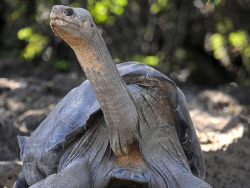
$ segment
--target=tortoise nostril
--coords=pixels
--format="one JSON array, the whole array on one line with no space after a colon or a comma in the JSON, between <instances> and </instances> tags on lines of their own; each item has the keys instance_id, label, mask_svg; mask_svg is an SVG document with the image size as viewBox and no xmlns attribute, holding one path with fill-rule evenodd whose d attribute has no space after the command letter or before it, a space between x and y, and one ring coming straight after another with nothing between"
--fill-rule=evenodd
<instances>
[{"instance_id":1,"label":"tortoise nostril","mask_svg":"<svg viewBox=\"0 0 250 188\"><path fill-rule=\"evenodd\" d=\"M71 9L66 9L64 12L66 16L71 16L73 14L73 10Z\"/></svg>"}]
</instances>

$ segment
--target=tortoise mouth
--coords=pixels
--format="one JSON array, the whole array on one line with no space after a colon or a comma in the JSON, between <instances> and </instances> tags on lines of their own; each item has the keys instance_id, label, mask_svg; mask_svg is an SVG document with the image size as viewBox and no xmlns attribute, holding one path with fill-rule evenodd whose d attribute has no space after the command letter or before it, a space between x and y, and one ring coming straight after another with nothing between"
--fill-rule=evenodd
<instances>
[{"instance_id":1,"label":"tortoise mouth","mask_svg":"<svg viewBox=\"0 0 250 188\"><path fill-rule=\"evenodd\" d=\"M50 25L53 27L63 25L69 25L67 24L73 25L79 27L81 26L77 24L61 18L56 18L58 17L54 18L51 18Z\"/></svg>"},{"instance_id":2,"label":"tortoise mouth","mask_svg":"<svg viewBox=\"0 0 250 188\"><path fill-rule=\"evenodd\" d=\"M148 184L145 182L138 182L126 180L123 180L114 178L112 179L111 179L107 187L108 188L148 188Z\"/></svg>"}]
</instances>

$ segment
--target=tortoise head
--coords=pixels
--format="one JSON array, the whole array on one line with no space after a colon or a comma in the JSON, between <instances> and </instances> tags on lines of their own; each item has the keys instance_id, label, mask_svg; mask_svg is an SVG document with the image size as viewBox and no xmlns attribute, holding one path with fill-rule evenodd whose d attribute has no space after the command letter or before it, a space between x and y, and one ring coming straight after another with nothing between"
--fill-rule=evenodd
<instances>
[{"instance_id":1,"label":"tortoise head","mask_svg":"<svg viewBox=\"0 0 250 188\"><path fill-rule=\"evenodd\" d=\"M82 8L74 8L62 5L54 5L51 11L50 18L51 20L50 25L55 35L61 38L72 47L73 46L81 44L82 45L87 45L92 42L96 25L95 24L92 17L88 11Z\"/></svg>"}]
</instances>

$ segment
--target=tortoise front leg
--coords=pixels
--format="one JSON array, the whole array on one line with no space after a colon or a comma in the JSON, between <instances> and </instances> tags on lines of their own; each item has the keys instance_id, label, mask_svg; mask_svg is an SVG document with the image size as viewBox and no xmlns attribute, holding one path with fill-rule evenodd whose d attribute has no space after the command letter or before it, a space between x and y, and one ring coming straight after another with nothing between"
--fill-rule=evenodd
<instances>
[{"instance_id":1,"label":"tortoise front leg","mask_svg":"<svg viewBox=\"0 0 250 188\"><path fill-rule=\"evenodd\" d=\"M24 172L23 170L19 173L18 178L17 180L13 186L13 188L28 188L29 187L25 179Z\"/></svg>"},{"instance_id":2,"label":"tortoise front leg","mask_svg":"<svg viewBox=\"0 0 250 188\"><path fill-rule=\"evenodd\" d=\"M86 161L81 161L77 160L70 164L60 172L56 174L53 174L38 182L31 186L30 188L62 188L60 187L67 188L73 188L71 187L78 188L84 187L86 188L90 187L89 176L89 168Z\"/></svg>"}]
</instances>

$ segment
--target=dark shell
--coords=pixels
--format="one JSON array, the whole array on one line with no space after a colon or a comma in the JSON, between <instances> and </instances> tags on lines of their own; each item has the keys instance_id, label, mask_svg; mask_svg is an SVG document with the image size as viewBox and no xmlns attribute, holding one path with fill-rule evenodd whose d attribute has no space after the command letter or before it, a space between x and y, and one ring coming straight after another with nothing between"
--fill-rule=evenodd
<instances>
[{"instance_id":1,"label":"dark shell","mask_svg":"<svg viewBox=\"0 0 250 188\"><path fill-rule=\"evenodd\" d=\"M93 124L94 120L102 114L99 104L88 80L87 80L78 87L71 90L56 106L49 115L39 126L34 132L29 139L25 139L26 145L21 137L19 139L19 143L21 150L21 160L24 155L31 155L36 158L41 160L41 164L47 164L52 166L58 163L58 159L64 150L65 147L80 134L84 133ZM139 79L142 84L145 79L156 79L165 82L170 93L169 97L171 105L175 113L177 124L176 128L185 153L188 159L193 174L201 178L204 178L205 169L204 160L197 136L186 106L185 97L183 94L169 78L156 70L142 63L128 62L117 65L120 74L128 85L138 82Z\"/></svg>"}]
</instances>

